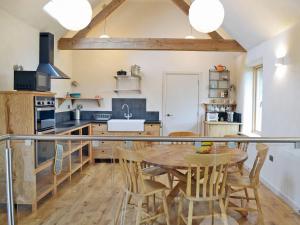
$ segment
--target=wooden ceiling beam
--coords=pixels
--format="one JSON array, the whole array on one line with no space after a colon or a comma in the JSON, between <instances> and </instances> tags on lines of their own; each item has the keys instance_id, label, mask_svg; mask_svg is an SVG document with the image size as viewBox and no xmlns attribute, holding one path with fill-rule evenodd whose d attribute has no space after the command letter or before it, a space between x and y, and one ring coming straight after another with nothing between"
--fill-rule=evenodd
<instances>
[{"instance_id":1,"label":"wooden ceiling beam","mask_svg":"<svg viewBox=\"0 0 300 225\"><path fill-rule=\"evenodd\" d=\"M183 0L172 0L176 5L179 8L187 15L189 15L189 10L190 6ZM216 31L208 33L209 36L213 39L223 39L223 37L217 32Z\"/></svg>"},{"instance_id":2,"label":"wooden ceiling beam","mask_svg":"<svg viewBox=\"0 0 300 225\"><path fill-rule=\"evenodd\" d=\"M85 28L76 33L73 37L74 40L84 38L91 29L105 20L106 16L107 17L117 9L120 5L126 1L127 0L112 0L108 5L95 16L94 17L91 21L89 25Z\"/></svg>"},{"instance_id":3,"label":"wooden ceiling beam","mask_svg":"<svg viewBox=\"0 0 300 225\"><path fill-rule=\"evenodd\" d=\"M198 39L184 39L162 38L106 38L108 39L100 38L84 38L77 40L70 38L60 38L58 45L59 50L146 50L179 51L208 51L231 52L247 52L239 43L234 40L228 40Z\"/></svg>"}]
</instances>

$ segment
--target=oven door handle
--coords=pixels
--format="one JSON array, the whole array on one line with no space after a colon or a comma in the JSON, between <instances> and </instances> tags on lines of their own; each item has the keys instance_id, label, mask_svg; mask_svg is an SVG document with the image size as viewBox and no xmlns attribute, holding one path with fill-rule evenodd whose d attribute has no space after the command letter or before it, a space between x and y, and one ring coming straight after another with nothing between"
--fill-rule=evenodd
<instances>
[{"instance_id":1,"label":"oven door handle","mask_svg":"<svg viewBox=\"0 0 300 225\"><path fill-rule=\"evenodd\" d=\"M37 133L38 135L47 134L56 132L55 131L55 129L51 129L49 130L38 132Z\"/></svg>"},{"instance_id":2,"label":"oven door handle","mask_svg":"<svg viewBox=\"0 0 300 225\"><path fill-rule=\"evenodd\" d=\"M55 110L55 107L47 107L43 108L36 108L36 111L46 111Z\"/></svg>"}]
</instances>

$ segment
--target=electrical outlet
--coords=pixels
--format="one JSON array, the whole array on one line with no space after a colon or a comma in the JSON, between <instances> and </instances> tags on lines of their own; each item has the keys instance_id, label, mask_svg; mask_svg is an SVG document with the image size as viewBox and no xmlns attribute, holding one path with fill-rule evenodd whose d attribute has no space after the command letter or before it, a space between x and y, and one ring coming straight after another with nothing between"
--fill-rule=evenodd
<instances>
[{"instance_id":1,"label":"electrical outlet","mask_svg":"<svg viewBox=\"0 0 300 225\"><path fill-rule=\"evenodd\" d=\"M274 160L274 159L273 155L269 155L269 159L272 163Z\"/></svg>"}]
</instances>

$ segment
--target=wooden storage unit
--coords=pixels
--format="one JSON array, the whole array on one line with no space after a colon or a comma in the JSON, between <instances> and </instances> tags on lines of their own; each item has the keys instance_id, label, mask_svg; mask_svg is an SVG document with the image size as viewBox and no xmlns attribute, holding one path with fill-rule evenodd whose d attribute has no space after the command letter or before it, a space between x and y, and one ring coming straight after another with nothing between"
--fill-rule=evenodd
<instances>
[{"instance_id":1,"label":"wooden storage unit","mask_svg":"<svg viewBox=\"0 0 300 225\"><path fill-rule=\"evenodd\" d=\"M210 70L209 73L209 93L208 97L211 98L227 98L229 97L230 81L230 72L227 70L220 72L214 70Z\"/></svg>"},{"instance_id":2,"label":"wooden storage unit","mask_svg":"<svg viewBox=\"0 0 300 225\"><path fill-rule=\"evenodd\" d=\"M145 124L144 131L142 132L109 132L107 129L107 124L100 123L98 124L92 124L92 133L93 135L106 136L160 136L160 124ZM106 141L102 141L100 142L97 141L93 142L93 159L107 159L114 158L113 151L113 146L117 144L119 142Z\"/></svg>"},{"instance_id":3,"label":"wooden storage unit","mask_svg":"<svg viewBox=\"0 0 300 225\"><path fill-rule=\"evenodd\" d=\"M204 121L204 135L210 137L223 137L226 135L234 135L239 133L240 132L240 128L242 124L243 123L227 122L212 122Z\"/></svg>"},{"instance_id":4,"label":"wooden storage unit","mask_svg":"<svg viewBox=\"0 0 300 225\"><path fill-rule=\"evenodd\" d=\"M92 157L91 142L83 142L71 143L71 141L59 141L55 144L62 144L64 148L63 161L63 169L61 174L57 175L53 173L54 160L49 160L35 167L35 146L34 142L24 144L26 141L12 141L11 145L13 153L13 174L14 200L15 204L32 206L34 212L37 208L37 203L46 196L57 193L57 187L66 180L71 180L72 173L82 169L83 165L91 162ZM42 92L9 91L11 92L0 92L0 134L7 134L5 133L15 134L34 135L34 96L54 96L54 93ZM91 135L91 125L89 124L60 134L66 135L77 134ZM78 152L79 158L76 159L78 164L72 164L72 152ZM0 191L0 203L6 203L6 194ZM0 179L0 189L5 191L5 180ZM4 164L4 154L0 154L0 164ZM0 170L0 177L5 177L5 171ZM84 148L85 156L81 156Z\"/></svg>"}]
</instances>

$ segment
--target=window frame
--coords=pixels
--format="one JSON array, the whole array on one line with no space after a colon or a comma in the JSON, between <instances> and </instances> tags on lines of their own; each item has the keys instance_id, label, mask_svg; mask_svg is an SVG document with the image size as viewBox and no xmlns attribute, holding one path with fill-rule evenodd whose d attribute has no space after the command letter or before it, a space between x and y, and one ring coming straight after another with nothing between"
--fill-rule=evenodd
<instances>
[{"instance_id":1,"label":"window frame","mask_svg":"<svg viewBox=\"0 0 300 225\"><path fill-rule=\"evenodd\" d=\"M263 64L256 65L258 66L253 67L253 98L252 105L253 103L252 112L252 118L253 116L252 123L252 132L256 134L261 135L261 131L257 130L256 124L257 116L257 98L258 84L257 86L258 72L261 68L262 70L262 77L263 75ZM262 115L261 116L262 118ZM262 124L262 121L261 122Z\"/></svg>"}]
</instances>

